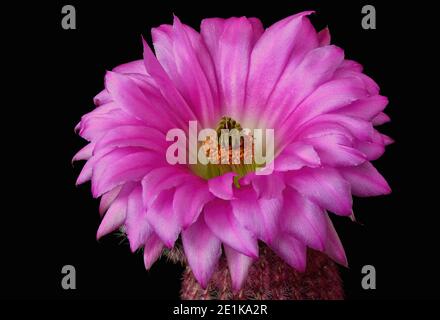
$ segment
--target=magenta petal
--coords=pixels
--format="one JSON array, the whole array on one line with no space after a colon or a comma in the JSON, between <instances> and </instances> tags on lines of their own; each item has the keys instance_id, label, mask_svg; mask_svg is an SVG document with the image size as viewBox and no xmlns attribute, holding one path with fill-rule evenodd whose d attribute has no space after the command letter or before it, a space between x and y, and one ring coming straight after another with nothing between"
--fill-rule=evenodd
<instances>
[{"instance_id":1,"label":"magenta petal","mask_svg":"<svg viewBox=\"0 0 440 320\"><path fill-rule=\"evenodd\" d=\"M310 120L319 115L334 111L346 106L359 99L366 98L367 92L364 85L361 81L354 79L338 79L327 82L319 87L302 102L288 118L284 124L285 130L290 130Z\"/></svg>"},{"instance_id":2,"label":"magenta petal","mask_svg":"<svg viewBox=\"0 0 440 320\"><path fill-rule=\"evenodd\" d=\"M186 125L185 121L192 120L196 120L197 118L192 109L188 105L188 104L176 88L174 84L169 77L154 55L150 48L144 39L142 39L144 52L143 50L144 63L148 74L153 78L163 97L167 101L170 106L180 106L177 108L173 108L172 111L176 117L185 120L183 124Z\"/></svg>"},{"instance_id":3,"label":"magenta petal","mask_svg":"<svg viewBox=\"0 0 440 320\"><path fill-rule=\"evenodd\" d=\"M160 193L148 209L146 217L148 222L162 241L168 248L172 248L181 230L181 218L176 213L173 208L173 202L174 190L165 190Z\"/></svg>"},{"instance_id":4,"label":"magenta petal","mask_svg":"<svg viewBox=\"0 0 440 320\"><path fill-rule=\"evenodd\" d=\"M93 98L94 104L97 106L99 106L103 104L107 103L111 101L111 97L107 90L105 89L104 89Z\"/></svg>"},{"instance_id":5,"label":"magenta petal","mask_svg":"<svg viewBox=\"0 0 440 320\"><path fill-rule=\"evenodd\" d=\"M101 198L99 208L99 212L101 216L105 213L116 198L120 192L122 188L122 184L121 186L118 186L104 194Z\"/></svg>"},{"instance_id":6,"label":"magenta petal","mask_svg":"<svg viewBox=\"0 0 440 320\"><path fill-rule=\"evenodd\" d=\"M344 215L348 216L352 214L352 200L350 188L350 184L340 175L336 169L326 168L304 168L291 174L285 182L302 194L322 207L340 215Z\"/></svg>"},{"instance_id":7,"label":"magenta petal","mask_svg":"<svg viewBox=\"0 0 440 320\"><path fill-rule=\"evenodd\" d=\"M145 204L147 208L153 203L161 191L169 189L178 186L187 180L187 179L192 177L191 175L175 166L168 166L156 168L150 172L142 179L143 193L144 204Z\"/></svg>"},{"instance_id":8,"label":"magenta petal","mask_svg":"<svg viewBox=\"0 0 440 320\"><path fill-rule=\"evenodd\" d=\"M345 135L327 135L312 139L307 139L306 142L312 145L319 155L320 160L323 165L336 167L343 166L349 166L358 165L366 161L367 156L357 149L352 147L351 142Z\"/></svg>"},{"instance_id":9,"label":"magenta petal","mask_svg":"<svg viewBox=\"0 0 440 320\"><path fill-rule=\"evenodd\" d=\"M337 110L346 106L359 99L365 98L367 94L364 85L351 79L342 79L330 81L322 85L304 100L287 118L281 125L278 131L278 140L285 143L292 139L292 131L298 130L309 121L318 116L324 117L324 114ZM328 120L335 123L339 122L350 125L348 117L342 118L328 118L331 115L325 115ZM358 129L352 126L349 128L354 130L358 134L367 134L372 132L366 127L367 123L365 121L365 130L363 126ZM359 119L358 119L357 124L364 124Z\"/></svg>"},{"instance_id":10,"label":"magenta petal","mask_svg":"<svg viewBox=\"0 0 440 320\"><path fill-rule=\"evenodd\" d=\"M122 189L118 196L111 205L107 211L98 229L97 234L97 239L98 239L107 234L114 231L118 228L124 223L126 216L127 204L128 198L133 188L133 184L126 184Z\"/></svg>"},{"instance_id":11,"label":"magenta petal","mask_svg":"<svg viewBox=\"0 0 440 320\"><path fill-rule=\"evenodd\" d=\"M366 155L367 160L371 161L374 160L378 159L384 153L385 149L385 147L383 143L379 143L364 141L360 141L356 142L355 147L357 149L361 152Z\"/></svg>"},{"instance_id":12,"label":"magenta petal","mask_svg":"<svg viewBox=\"0 0 440 320\"><path fill-rule=\"evenodd\" d=\"M367 160L367 156L363 153L357 149L342 145L335 144L327 145L323 142L320 146L315 146L315 147L319 154L322 164L328 166L341 167L357 165L361 164Z\"/></svg>"},{"instance_id":13,"label":"magenta petal","mask_svg":"<svg viewBox=\"0 0 440 320\"><path fill-rule=\"evenodd\" d=\"M173 39L173 29L171 25L162 25L158 27L151 29L151 32L155 54L158 60L163 68L171 79L174 79L175 83L179 81L178 77L178 73L175 62L174 58Z\"/></svg>"},{"instance_id":14,"label":"magenta petal","mask_svg":"<svg viewBox=\"0 0 440 320\"><path fill-rule=\"evenodd\" d=\"M104 117L110 117L115 115L119 116L123 115L120 113L121 109L120 106L115 102L111 100L97 106L91 111L82 116L81 119L82 122L89 119L93 118ZM111 97L107 91L108 90L104 90L105 93ZM126 115L128 114L123 114Z\"/></svg>"},{"instance_id":15,"label":"magenta petal","mask_svg":"<svg viewBox=\"0 0 440 320\"><path fill-rule=\"evenodd\" d=\"M330 45L331 39L330 31L329 31L328 27L327 27L323 29L318 33L318 37L319 45L321 46L325 46Z\"/></svg>"},{"instance_id":16,"label":"magenta petal","mask_svg":"<svg viewBox=\"0 0 440 320\"><path fill-rule=\"evenodd\" d=\"M373 130L373 133L371 141L368 141L358 140L354 142L354 147L367 156L367 160L371 161L377 159L384 153L385 149L385 146L382 135L376 130Z\"/></svg>"},{"instance_id":17,"label":"magenta petal","mask_svg":"<svg viewBox=\"0 0 440 320\"><path fill-rule=\"evenodd\" d=\"M380 113L372 119L372 122L374 126L378 126L386 123L390 121L391 121L390 117L386 114L382 112Z\"/></svg>"},{"instance_id":18,"label":"magenta petal","mask_svg":"<svg viewBox=\"0 0 440 320\"><path fill-rule=\"evenodd\" d=\"M262 206L255 191L250 187L243 187L238 190L236 199L232 200L231 204L234 216L240 224L253 233L259 238L268 243L272 240L276 231L276 219L278 215L278 210L269 210L266 206Z\"/></svg>"},{"instance_id":19,"label":"magenta petal","mask_svg":"<svg viewBox=\"0 0 440 320\"><path fill-rule=\"evenodd\" d=\"M379 87L375 81L366 75L362 73L347 69L348 68L340 68L335 72L334 77L334 79L345 79L360 80L363 84L365 88L367 91L368 95L372 96L380 94L379 93Z\"/></svg>"},{"instance_id":20,"label":"magenta petal","mask_svg":"<svg viewBox=\"0 0 440 320\"><path fill-rule=\"evenodd\" d=\"M223 242L240 252L251 257L258 257L258 245L257 241L250 231L246 230L237 220L234 216L229 202L218 199L216 199L207 204L204 209L204 218L207 225L216 236Z\"/></svg>"},{"instance_id":21,"label":"magenta petal","mask_svg":"<svg viewBox=\"0 0 440 320\"><path fill-rule=\"evenodd\" d=\"M188 227L197 220L205 204L215 197L209 192L207 184L202 182L195 178L194 181L189 181L184 185L177 187L174 195L173 202L173 207L178 216L182 216L182 225L185 230Z\"/></svg>"},{"instance_id":22,"label":"magenta petal","mask_svg":"<svg viewBox=\"0 0 440 320\"><path fill-rule=\"evenodd\" d=\"M363 197L383 195L391 193L391 189L384 178L383 178L370 162L366 162L361 165L355 167L351 167L341 168L340 171L345 180L347 180L351 185L351 190L354 195Z\"/></svg>"},{"instance_id":23,"label":"magenta petal","mask_svg":"<svg viewBox=\"0 0 440 320\"><path fill-rule=\"evenodd\" d=\"M216 66L216 71L219 82L219 87L221 98L221 103L224 107L222 113L230 116L236 118L240 116L241 108L244 104L245 92L243 89L246 85L249 67L250 54L255 40L255 36L253 26L247 18L232 18L227 20L207 19L203 21L201 31Z\"/></svg>"},{"instance_id":24,"label":"magenta petal","mask_svg":"<svg viewBox=\"0 0 440 320\"><path fill-rule=\"evenodd\" d=\"M158 163L158 155L145 149L140 151L129 153L112 163L107 161L110 154L105 156L98 160L94 168L92 186L92 192L95 197L97 197L119 185L131 181L140 181L151 169L154 163Z\"/></svg>"},{"instance_id":25,"label":"magenta petal","mask_svg":"<svg viewBox=\"0 0 440 320\"><path fill-rule=\"evenodd\" d=\"M317 167L321 165L320 158L312 146L301 142L299 143L294 143L287 146L275 160L275 171L285 171L296 170L300 169L305 166L312 167Z\"/></svg>"},{"instance_id":26,"label":"magenta petal","mask_svg":"<svg viewBox=\"0 0 440 320\"><path fill-rule=\"evenodd\" d=\"M89 143L78 152L75 155L72 160L72 162L82 160L87 160L92 156L95 143Z\"/></svg>"},{"instance_id":27,"label":"magenta petal","mask_svg":"<svg viewBox=\"0 0 440 320\"><path fill-rule=\"evenodd\" d=\"M388 103L388 99L386 97L378 95L374 95L376 96L371 96L364 99L358 100L345 107L339 109L335 111L335 113L342 114L348 116L355 117L370 121L382 111L384 110Z\"/></svg>"},{"instance_id":28,"label":"magenta petal","mask_svg":"<svg viewBox=\"0 0 440 320\"><path fill-rule=\"evenodd\" d=\"M219 40L223 32L226 19L220 18L209 18L201 20L200 32L203 39L210 53L215 61L218 49L218 47L220 44Z\"/></svg>"},{"instance_id":29,"label":"magenta petal","mask_svg":"<svg viewBox=\"0 0 440 320\"><path fill-rule=\"evenodd\" d=\"M81 121L81 125L79 135L88 141L97 140L104 134L113 129L120 126L131 125L145 125L142 121L119 109L117 109L102 115L94 115L91 113L85 115Z\"/></svg>"},{"instance_id":30,"label":"magenta petal","mask_svg":"<svg viewBox=\"0 0 440 320\"><path fill-rule=\"evenodd\" d=\"M268 175L255 175L252 181L253 186L256 192L257 192L258 198L271 199L276 198L280 198L285 187L284 179L283 178L283 174L277 172L273 172Z\"/></svg>"},{"instance_id":31,"label":"magenta petal","mask_svg":"<svg viewBox=\"0 0 440 320\"><path fill-rule=\"evenodd\" d=\"M163 244L160 239L156 234L152 233L148 238L145 243L144 250L144 264L146 269L149 270L154 263L160 256L162 252L163 248Z\"/></svg>"},{"instance_id":32,"label":"magenta petal","mask_svg":"<svg viewBox=\"0 0 440 320\"><path fill-rule=\"evenodd\" d=\"M126 113L121 113L122 109L121 108L115 101L111 100L107 102L98 106L91 111L82 116L81 119L82 121L91 119L92 118L106 117L111 118L114 116L120 117L125 116L130 116Z\"/></svg>"},{"instance_id":33,"label":"magenta petal","mask_svg":"<svg viewBox=\"0 0 440 320\"><path fill-rule=\"evenodd\" d=\"M123 64L122 64L114 68L113 69L114 72L129 74L134 73L142 74L146 74L145 66L142 58L138 60L133 61Z\"/></svg>"},{"instance_id":34,"label":"magenta petal","mask_svg":"<svg viewBox=\"0 0 440 320\"><path fill-rule=\"evenodd\" d=\"M236 24L240 25L239 21L247 18L238 18L234 17L229 19L217 18L209 18L202 20L200 29L203 40L206 44L214 60L216 59L217 51L220 44L220 38L224 31L226 25L230 26ZM251 44L254 45L264 32L264 28L260 20L256 18L251 17L246 19L250 24L252 28L252 39ZM223 43L226 40L222 40Z\"/></svg>"},{"instance_id":35,"label":"magenta petal","mask_svg":"<svg viewBox=\"0 0 440 320\"><path fill-rule=\"evenodd\" d=\"M304 272L306 267L306 245L296 239L292 236L287 234L280 234L271 246L272 249L288 264L292 267L301 272Z\"/></svg>"},{"instance_id":36,"label":"magenta petal","mask_svg":"<svg viewBox=\"0 0 440 320\"><path fill-rule=\"evenodd\" d=\"M115 164L118 161L132 155L140 153L149 152L146 150L141 148L131 147L127 147L125 148L119 148L112 150L108 152L100 152L93 155L91 159L89 159L84 167L91 166L90 171L93 172L93 176L95 180L99 180L104 175L108 168ZM98 181L94 182L97 183Z\"/></svg>"},{"instance_id":37,"label":"magenta petal","mask_svg":"<svg viewBox=\"0 0 440 320\"><path fill-rule=\"evenodd\" d=\"M363 70L363 66L359 63L355 61L351 60L344 60L341 64L339 68L340 69L344 69L356 72L362 72Z\"/></svg>"},{"instance_id":38,"label":"magenta petal","mask_svg":"<svg viewBox=\"0 0 440 320\"><path fill-rule=\"evenodd\" d=\"M306 16L313 12L307 11L281 20L265 30L255 45L251 55L248 80L246 90L246 115L254 116L259 113L265 105L270 94L273 90L290 59L295 61L293 65L299 62L307 51L318 45L316 32Z\"/></svg>"},{"instance_id":39,"label":"magenta petal","mask_svg":"<svg viewBox=\"0 0 440 320\"><path fill-rule=\"evenodd\" d=\"M190 27L186 25L182 25L184 26L183 30L184 30L194 51L198 61L199 61L201 68L207 80L209 85L208 89L211 91L211 95L213 100L212 112L216 112L220 111L217 109L220 105L219 100L219 96L218 81L215 70L215 66L213 60L203 39L199 32ZM212 121L216 121L214 114L210 114ZM174 23L173 28L175 29L176 25Z\"/></svg>"},{"instance_id":40,"label":"magenta petal","mask_svg":"<svg viewBox=\"0 0 440 320\"><path fill-rule=\"evenodd\" d=\"M133 75L120 74L115 72L107 72L105 79L106 87L114 99L123 110L148 125L164 132L168 129L177 127L179 123L175 120L180 118L170 113L169 108L158 89L149 84L145 76L134 77Z\"/></svg>"},{"instance_id":41,"label":"magenta petal","mask_svg":"<svg viewBox=\"0 0 440 320\"><path fill-rule=\"evenodd\" d=\"M345 136L348 141L353 142L354 138L351 132L346 128L342 125L336 122L320 121L315 120L311 121L297 129L297 135L294 137L304 143L304 139L318 139L330 135L336 135Z\"/></svg>"},{"instance_id":42,"label":"magenta petal","mask_svg":"<svg viewBox=\"0 0 440 320\"><path fill-rule=\"evenodd\" d=\"M145 107L149 103L143 91L135 81L133 78L128 75L108 71L105 77L106 88L118 104L126 111L137 118L149 123L150 117L149 108Z\"/></svg>"},{"instance_id":43,"label":"magenta petal","mask_svg":"<svg viewBox=\"0 0 440 320\"><path fill-rule=\"evenodd\" d=\"M91 180L93 172L93 168L94 164L93 158L92 158L88 160L83 167L76 181L76 184L77 186Z\"/></svg>"},{"instance_id":44,"label":"magenta petal","mask_svg":"<svg viewBox=\"0 0 440 320\"><path fill-rule=\"evenodd\" d=\"M221 254L221 242L211 231L206 225L203 216L182 233L182 240L185 253L192 271L195 277L202 287L205 289L211 276L215 269Z\"/></svg>"},{"instance_id":45,"label":"magenta petal","mask_svg":"<svg viewBox=\"0 0 440 320\"><path fill-rule=\"evenodd\" d=\"M203 124L207 124L211 122L211 118L215 109L216 98L213 90L217 84L210 83L209 73L213 72L212 61L206 61L208 53L205 53L203 57L199 56L194 47L195 44L198 50L208 50L200 40L199 36L197 40L188 28L182 24L179 19L175 16L173 26L173 38L174 60L178 73L178 77L172 80L176 83L181 83L180 90L195 112L200 118Z\"/></svg>"},{"instance_id":46,"label":"magenta petal","mask_svg":"<svg viewBox=\"0 0 440 320\"><path fill-rule=\"evenodd\" d=\"M325 253L332 259L338 263L346 267L348 266L348 264L344 249L337 233L335 229L332 222L326 213L327 227L327 236Z\"/></svg>"},{"instance_id":47,"label":"magenta petal","mask_svg":"<svg viewBox=\"0 0 440 320\"><path fill-rule=\"evenodd\" d=\"M116 112L122 111L119 105L115 102L113 100L109 100L102 104L98 105L95 109L88 113L83 116L82 119L88 118L90 117L107 116L116 114L118 115L122 115ZM103 92L111 98L110 94L109 93L105 88Z\"/></svg>"},{"instance_id":48,"label":"magenta petal","mask_svg":"<svg viewBox=\"0 0 440 320\"><path fill-rule=\"evenodd\" d=\"M395 142L394 139L390 138L392 137L386 136L388 135L381 134L382 140L385 145L386 146L387 146L394 143Z\"/></svg>"},{"instance_id":49,"label":"magenta petal","mask_svg":"<svg viewBox=\"0 0 440 320\"><path fill-rule=\"evenodd\" d=\"M166 138L165 134L153 128L149 128L144 126L121 126L109 131L100 138L97 142L95 152L105 152L104 150L112 151L112 149L124 147L139 147L160 152L164 152L168 146L166 142Z\"/></svg>"},{"instance_id":50,"label":"magenta petal","mask_svg":"<svg viewBox=\"0 0 440 320\"><path fill-rule=\"evenodd\" d=\"M211 179L208 182L209 189L212 194L221 199L228 200L229 200L233 199L234 195L233 191L233 187L234 177L238 174L231 172L219 176Z\"/></svg>"},{"instance_id":51,"label":"magenta petal","mask_svg":"<svg viewBox=\"0 0 440 320\"><path fill-rule=\"evenodd\" d=\"M152 29L153 40L157 58L180 93L189 102L195 113L203 122L213 115L213 111L214 105L218 106L217 82L214 69L211 58L199 34L194 30L188 26L181 24L176 17L175 22L173 26L169 25L161 25L160 27ZM182 68L181 63L185 63L192 68ZM204 99L208 99L210 102L209 106ZM200 107L201 102L206 108ZM190 84L187 79L191 79Z\"/></svg>"},{"instance_id":52,"label":"magenta petal","mask_svg":"<svg viewBox=\"0 0 440 320\"><path fill-rule=\"evenodd\" d=\"M358 139L363 140L372 141L374 129L370 121L367 121L359 118L355 118L343 115L337 114L328 114L322 115L317 117L309 123L323 122L327 124L332 123L342 126L348 130L352 135Z\"/></svg>"},{"instance_id":53,"label":"magenta petal","mask_svg":"<svg viewBox=\"0 0 440 320\"><path fill-rule=\"evenodd\" d=\"M327 234L327 224L324 210L314 203L297 192L290 188L287 188L284 194L284 204L280 218L281 227L285 232L289 233L310 247L317 250L324 251Z\"/></svg>"},{"instance_id":54,"label":"magenta petal","mask_svg":"<svg viewBox=\"0 0 440 320\"><path fill-rule=\"evenodd\" d=\"M278 223L280 213L282 209L283 202L283 198L281 197L279 198L265 199L263 198L258 200L259 205L261 209L262 217L262 223L264 224L264 228L261 230L264 230L263 236L260 238L268 244L272 243L273 239L277 236L277 221Z\"/></svg>"},{"instance_id":55,"label":"magenta petal","mask_svg":"<svg viewBox=\"0 0 440 320\"><path fill-rule=\"evenodd\" d=\"M146 217L147 213L146 209L144 207L142 199L142 188L139 183L134 189L128 198L127 210L127 214L125 222L125 226L127 235L130 245L131 250L133 252L143 245L148 237L152 234L152 229L149 224Z\"/></svg>"},{"instance_id":56,"label":"magenta petal","mask_svg":"<svg viewBox=\"0 0 440 320\"><path fill-rule=\"evenodd\" d=\"M154 78L156 82L160 82L157 84L165 84L166 81L168 85L171 82L168 76L156 57L147 43L144 38L142 38L143 50L143 60L147 74Z\"/></svg>"},{"instance_id":57,"label":"magenta petal","mask_svg":"<svg viewBox=\"0 0 440 320\"><path fill-rule=\"evenodd\" d=\"M245 18L233 18L227 20L219 41L218 51L216 52L217 72L219 79L219 84L222 96L222 104L226 107L222 112L229 115L234 118L240 116L241 108L244 104L245 98L245 90L243 90L246 84L249 68L250 54L252 49L254 38L253 28L249 21Z\"/></svg>"},{"instance_id":58,"label":"magenta petal","mask_svg":"<svg viewBox=\"0 0 440 320\"><path fill-rule=\"evenodd\" d=\"M335 46L325 46L316 48L308 52L300 63L296 67L293 71L283 74L270 97L266 111L263 117L268 118L269 125L274 125L283 121L288 115L292 113L299 104L322 84L330 80L337 67L344 60L344 54L343 50Z\"/></svg>"},{"instance_id":59,"label":"magenta petal","mask_svg":"<svg viewBox=\"0 0 440 320\"><path fill-rule=\"evenodd\" d=\"M229 271L231 276L232 284L233 291L235 292L239 291L244 284L248 274L248 271L254 260L252 258L242 254L227 245L224 245L224 250L227 260Z\"/></svg>"},{"instance_id":60,"label":"magenta petal","mask_svg":"<svg viewBox=\"0 0 440 320\"><path fill-rule=\"evenodd\" d=\"M258 40L264 32L264 27L262 23L258 18L252 17L247 20L251 23L253 31L253 39L252 44L254 45Z\"/></svg>"}]
</instances>

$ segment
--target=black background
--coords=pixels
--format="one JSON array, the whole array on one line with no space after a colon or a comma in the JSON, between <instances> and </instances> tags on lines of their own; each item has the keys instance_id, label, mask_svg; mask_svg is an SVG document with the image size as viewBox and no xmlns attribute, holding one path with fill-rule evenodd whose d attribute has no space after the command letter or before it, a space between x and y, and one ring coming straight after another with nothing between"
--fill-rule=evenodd
<instances>
[{"instance_id":1,"label":"black background","mask_svg":"<svg viewBox=\"0 0 440 320\"><path fill-rule=\"evenodd\" d=\"M438 185L436 176L438 169L436 131L438 123L434 110L438 107L438 81L435 70L435 44L438 40L427 14L435 10L427 4L371 1L272 1L261 3L242 1L191 2L187 1L126 1L116 3L76 1L46 3L3 10L2 15L19 14L5 29L13 42L4 51L17 59L4 61L13 99L3 107L17 112L12 116L4 114L2 123L7 135L3 152L3 198L0 279L0 297L19 298L119 298L178 299L181 267L162 260L156 263L150 271L145 271L141 254L131 254L128 243L112 234L97 242L95 236L99 223L98 200L92 199L89 183L75 188L75 181L82 164L71 165L70 159L85 143L72 130L82 115L92 109L92 99L103 87L104 72L122 63L142 58L141 34L151 43L150 29L164 23L172 23L173 12L185 23L197 29L202 19L207 17L254 16L260 18L266 27L287 16L305 10L314 9L316 13L311 19L318 30L329 25L333 43L345 49L346 57L362 63L366 73L378 82L382 94L390 98L387 110L393 121L383 126L382 131L397 140L375 165L388 181L394 192L389 196L354 200L354 211L359 223L353 223L346 219L335 219L336 226L346 250L351 268L341 270L348 299L421 298L439 298L440 275L437 270L439 211L436 205ZM373 264L377 271L377 290L364 291L360 285L362 265ZM61 267L67 264L75 265L77 273L77 289L64 291L61 286ZM361 26L361 7L366 4L373 4L377 12L377 30L364 30ZM77 30L61 29L61 7L66 4L74 4L77 15Z\"/></svg>"}]
</instances>

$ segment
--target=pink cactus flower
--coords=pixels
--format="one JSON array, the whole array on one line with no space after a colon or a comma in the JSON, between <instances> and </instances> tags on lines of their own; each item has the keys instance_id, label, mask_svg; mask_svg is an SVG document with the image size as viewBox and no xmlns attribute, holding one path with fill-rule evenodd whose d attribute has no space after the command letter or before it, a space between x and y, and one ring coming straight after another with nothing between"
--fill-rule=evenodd
<instances>
[{"instance_id":1,"label":"pink cactus flower","mask_svg":"<svg viewBox=\"0 0 440 320\"><path fill-rule=\"evenodd\" d=\"M284 19L265 29L257 18L204 19L198 32L174 18L173 25L162 25L152 30L155 55L145 41L143 59L118 66L105 74L105 89L94 98L96 108L82 117L75 130L89 143L75 155L74 160L87 160L78 178L78 184L91 180L93 197L101 197L99 210L103 218L97 233L98 238L121 228L126 232L132 252L143 247L145 265L147 269L157 260L164 248L172 248L177 241L181 241L187 261L200 285L206 287L223 251L227 259L234 289L238 291L246 278L249 266L259 255L259 241L263 242L292 267L300 271L305 269L307 247L323 252L340 264L347 265L345 253L327 212L352 217L352 195L361 197L388 194L391 188L370 162L382 155L392 140L377 131L375 127L390 120L383 111L387 104L387 98L380 95L378 85L362 72L362 65L344 58L344 50L331 44L328 28L317 33L307 17L313 12L303 12ZM165 157L171 142L166 139L169 130L177 128L188 134L188 121L197 121L199 129L225 127L274 129L274 171L266 175L256 174L256 165L170 164Z\"/></svg>"}]
</instances>

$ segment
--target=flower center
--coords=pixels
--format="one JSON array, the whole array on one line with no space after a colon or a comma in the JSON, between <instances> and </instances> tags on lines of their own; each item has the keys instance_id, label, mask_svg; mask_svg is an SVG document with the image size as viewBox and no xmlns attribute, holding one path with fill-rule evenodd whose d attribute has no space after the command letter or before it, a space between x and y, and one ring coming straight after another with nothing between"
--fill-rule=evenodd
<instances>
[{"instance_id":1,"label":"flower center","mask_svg":"<svg viewBox=\"0 0 440 320\"><path fill-rule=\"evenodd\" d=\"M208 136L203 142L199 143L199 153L203 153L208 161L206 164L198 163L190 167L196 174L205 179L210 179L224 174L230 172L238 173L235 179L236 186L239 187L238 180L249 172L254 172L257 166L254 160L254 140L252 134L247 130L243 130L240 123L230 117L223 116L218 123L215 129L215 136Z\"/></svg>"}]
</instances>

